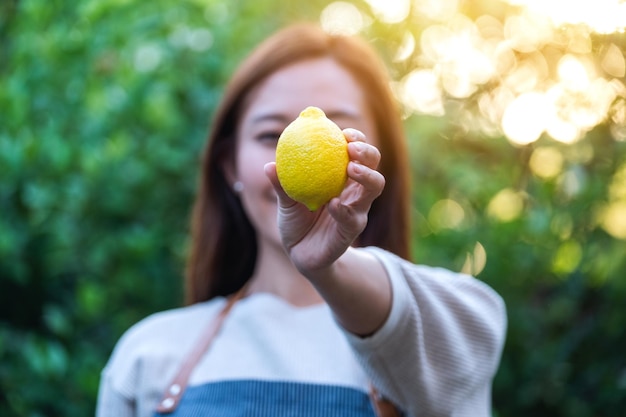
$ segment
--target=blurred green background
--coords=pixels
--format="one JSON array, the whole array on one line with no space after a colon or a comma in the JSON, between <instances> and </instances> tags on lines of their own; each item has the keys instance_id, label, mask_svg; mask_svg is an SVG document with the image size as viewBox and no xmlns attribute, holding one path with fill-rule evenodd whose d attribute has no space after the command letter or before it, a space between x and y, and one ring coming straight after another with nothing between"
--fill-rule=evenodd
<instances>
[{"instance_id":1,"label":"blurred green background","mask_svg":"<svg viewBox=\"0 0 626 417\"><path fill-rule=\"evenodd\" d=\"M0 5L0 416L92 416L101 371L117 339L129 326L152 312L181 305L182 272L199 157L213 110L229 75L257 41L286 23L301 20L321 21L327 30L357 32L371 41L388 63L398 97L404 105L414 178L414 256L418 262L472 273L495 288L506 300L510 325L502 362L494 384L495 416L626 416L626 92L624 73L626 3L619 0L600 2L572 1L565 9L560 1L441 0L332 2L317 0L286 2L271 0L82 0L1 0Z\"/></svg>"}]
</instances>

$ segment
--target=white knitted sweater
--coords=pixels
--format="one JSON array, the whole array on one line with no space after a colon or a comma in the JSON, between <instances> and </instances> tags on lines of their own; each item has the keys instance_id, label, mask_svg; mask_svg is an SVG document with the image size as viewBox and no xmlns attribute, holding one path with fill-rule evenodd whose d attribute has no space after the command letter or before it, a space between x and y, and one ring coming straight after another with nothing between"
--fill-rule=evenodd
<instances>
[{"instance_id":1,"label":"white knitted sweater","mask_svg":"<svg viewBox=\"0 0 626 417\"><path fill-rule=\"evenodd\" d=\"M307 307L296 307L271 294L254 294L236 303L214 343L192 373L188 387L175 416L284 416L352 416L373 415L367 395L371 382L408 416L487 417L491 415L491 384L500 360L506 329L506 315L503 301L492 289L477 279L443 269L415 265L380 249L368 248L383 263L392 283L393 301L391 312L383 327L370 337L360 338L343 330L334 319L329 308L323 304ZM176 373L186 353L225 303L222 297L191 306L154 314L130 328L120 340L102 374L96 417L146 417L155 415L154 410L167 385Z\"/></svg>"}]
</instances>

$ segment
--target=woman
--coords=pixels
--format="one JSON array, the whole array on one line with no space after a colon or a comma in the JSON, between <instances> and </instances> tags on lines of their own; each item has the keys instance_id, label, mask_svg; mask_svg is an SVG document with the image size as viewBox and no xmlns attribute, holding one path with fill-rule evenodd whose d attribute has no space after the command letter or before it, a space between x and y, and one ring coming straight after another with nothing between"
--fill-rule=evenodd
<instances>
[{"instance_id":1,"label":"woman","mask_svg":"<svg viewBox=\"0 0 626 417\"><path fill-rule=\"evenodd\" d=\"M153 315L134 326L123 336L103 372L97 411L98 416L149 416L155 413L185 416L206 415L343 415L375 415L369 397L372 386L407 416L491 416L491 384L500 359L507 319L501 298L480 281L442 269L414 265L409 262L409 171L402 127L383 66L369 46L359 39L329 35L313 25L294 25L267 39L245 60L228 85L213 122L203 161L198 195L192 221L192 246L188 263L186 287L187 307ZM318 106L344 130L349 150L348 182L342 194L314 213L287 197L277 179L273 160L278 134L307 106ZM215 337L209 337L215 324L221 323Z\"/></svg>"}]
</instances>

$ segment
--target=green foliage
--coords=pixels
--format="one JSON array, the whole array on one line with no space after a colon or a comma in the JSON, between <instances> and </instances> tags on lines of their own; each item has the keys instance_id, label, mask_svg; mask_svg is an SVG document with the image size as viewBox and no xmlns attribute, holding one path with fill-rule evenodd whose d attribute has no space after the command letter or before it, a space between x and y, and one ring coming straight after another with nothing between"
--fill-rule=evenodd
<instances>
[{"instance_id":1,"label":"green foliage","mask_svg":"<svg viewBox=\"0 0 626 417\"><path fill-rule=\"evenodd\" d=\"M198 161L213 109L233 68L254 43L293 15L292 7L277 14L268 2L170 1L95 0L76 3L56 0L3 1L0 5L0 369L0 416L83 416L93 414L100 373L117 339L131 324L153 312L181 305L182 274L190 209L195 189Z\"/></svg>"},{"instance_id":2,"label":"green foliage","mask_svg":"<svg viewBox=\"0 0 626 417\"><path fill-rule=\"evenodd\" d=\"M180 305L188 219L195 189L197 165L211 115L229 74L253 44L285 22L318 16L326 0L276 6L276 2L200 0L181 1L93 0L75 3L58 0L8 0L0 3L0 336L0 416L81 416L93 414L100 372L123 330L150 313ZM414 174L415 259L420 262L476 272L506 299L509 316L508 339L494 387L495 412L500 416L522 415L571 416L620 415L626 407L626 360L624 356L626 317L622 306L626 293L626 242L605 233L600 221L626 163L626 144L612 140L602 124L573 146L559 145L546 138L525 147L513 147L503 138L487 138L467 133L449 118L414 116L407 120ZM554 177L541 177L529 167L535 151L548 146L563 156L563 168ZM507 189L522 204L513 217L505 219L494 208L494 196ZM400 41L382 25L371 33L384 56Z\"/></svg>"},{"instance_id":3,"label":"green foliage","mask_svg":"<svg viewBox=\"0 0 626 417\"><path fill-rule=\"evenodd\" d=\"M618 168L626 163L626 144L610 140L602 127L591 133L577 145L561 145L561 151L569 155L563 178L550 180L540 179L527 168L532 148L514 148L501 139L478 138L461 134L452 126L442 126L441 121L415 116L409 122L412 150L412 164L416 171L414 182L417 232L415 236L415 254L418 261L460 270L474 257L476 242L481 244L486 254L486 266L477 276L496 289L505 299L509 318L508 335L501 366L494 384L494 402L496 415L571 416L620 416L626 404L626 362L622 348L626 343L626 336L622 330L626 325L623 301L626 294L626 242L610 237L597 223L597 207L609 199L607 189ZM498 220L489 215L489 203L500 190L509 186L523 193L525 206L518 217L509 221ZM440 199L454 199L464 210L463 220L454 228L433 228L433 208ZM566 186L567 173L577 173L577 187ZM555 146L553 141L543 139L532 147ZM582 162L578 155L593 150Z\"/></svg>"}]
</instances>

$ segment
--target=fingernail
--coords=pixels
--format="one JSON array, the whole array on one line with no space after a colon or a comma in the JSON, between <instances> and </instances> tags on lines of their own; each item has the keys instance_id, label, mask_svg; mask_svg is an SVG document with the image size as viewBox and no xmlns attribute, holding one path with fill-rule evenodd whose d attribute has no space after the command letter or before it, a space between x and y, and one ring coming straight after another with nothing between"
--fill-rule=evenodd
<instances>
[{"instance_id":1,"label":"fingernail","mask_svg":"<svg viewBox=\"0 0 626 417\"><path fill-rule=\"evenodd\" d=\"M343 133L350 137L349 138L353 140L357 140L358 136L357 131L354 129L350 128L346 128Z\"/></svg>"}]
</instances>

